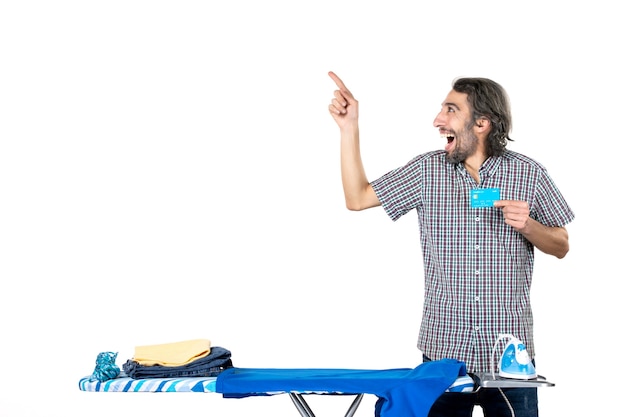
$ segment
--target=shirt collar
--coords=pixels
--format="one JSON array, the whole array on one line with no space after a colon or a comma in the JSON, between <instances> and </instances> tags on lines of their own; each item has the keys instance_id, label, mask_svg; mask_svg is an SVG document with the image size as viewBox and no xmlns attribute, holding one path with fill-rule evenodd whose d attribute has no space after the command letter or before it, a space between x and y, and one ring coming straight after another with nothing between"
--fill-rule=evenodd
<instances>
[{"instance_id":1,"label":"shirt collar","mask_svg":"<svg viewBox=\"0 0 626 417\"><path fill-rule=\"evenodd\" d=\"M502 158L498 156L491 156L486 159L481 166L479 170L479 174L481 179L481 183L494 176L502 161ZM454 168L465 175L469 177L470 175L466 169L463 163L454 164Z\"/></svg>"},{"instance_id":2,"label":"shirt collar","mask_svg":"<svg viewBox=\"0 0 626 417\"><path fill-rule=\"evenodd\" d=\"M479 174L481 178L481 181L484 181L491 177L493 177L501 163L502 159L501 157L491 156L483 163L479 170Z\"/></svg>"}]
</instances>

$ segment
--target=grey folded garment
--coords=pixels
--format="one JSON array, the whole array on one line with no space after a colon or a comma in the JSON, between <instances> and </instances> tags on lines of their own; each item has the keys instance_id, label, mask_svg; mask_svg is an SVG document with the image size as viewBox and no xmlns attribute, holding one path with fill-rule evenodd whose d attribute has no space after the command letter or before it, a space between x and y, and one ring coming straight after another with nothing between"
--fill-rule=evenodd
<instances>
[{"instance_id":1,"label":"grey folded garment","mask_svg":"<svg viewBox=\"0 0 626 417\"><path fill-rule=\"evenodd\" d=\"M130 358L123 366L124 373L134 379L159 378L186 377L213 377L218 375L225 369L233 367L230 351L222 347L214 346L211 351L207 356L197 359L187 364L179 366L147 365L142 365Z\"/></svg>"}]
</instances>

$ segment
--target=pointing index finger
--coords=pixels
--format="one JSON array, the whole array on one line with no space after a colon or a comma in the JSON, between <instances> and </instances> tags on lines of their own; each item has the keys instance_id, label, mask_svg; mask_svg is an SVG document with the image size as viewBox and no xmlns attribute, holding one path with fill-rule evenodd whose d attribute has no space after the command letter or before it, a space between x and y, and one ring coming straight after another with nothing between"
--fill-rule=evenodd
<instances>
[{"instance_id":1,"label":"pointing index finger","mask_svg":"<svg viewBox=\"0 0 626 417\"><path fill-rule=\"evenodd\" d=\"M334 72L330 71L329 72L328 74L330 77L341 91L346 93L350 96L352 96L351 92L349 91L343 82Z\"/></svg>"}]
</instances>

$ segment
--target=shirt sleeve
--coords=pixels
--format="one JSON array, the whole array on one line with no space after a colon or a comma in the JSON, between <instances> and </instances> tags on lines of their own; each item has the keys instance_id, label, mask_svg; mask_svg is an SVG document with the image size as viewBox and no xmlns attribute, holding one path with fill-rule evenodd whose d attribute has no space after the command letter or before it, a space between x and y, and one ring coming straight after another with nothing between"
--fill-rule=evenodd
<instances>
[{"instance_id":1,"label":"shirt sleeve","mask_svg":"<svg viewBox=\"0 0 626 417\"><path fill-rule=\"evenodd\" d=\"M531 217L543 224L550 227L562 227L574 220L575 215L558 188L545 169L538 184L536 197L534 201L534 207L531 207Z\"/></svg>"},{"instance_id":2,"label":"shirt sleeve","mask_svg":"<svg viewBox=\"0 0 626 417\"><path fill-rule=\"evenodd\" d=\"M418 206L421 199L422 191L422 171L420 162L420 158L414 158L405 165L395 169L387 173L381 177L371 182L371 185L387 215L394 221Z\"/></svg>"}]
</instances>

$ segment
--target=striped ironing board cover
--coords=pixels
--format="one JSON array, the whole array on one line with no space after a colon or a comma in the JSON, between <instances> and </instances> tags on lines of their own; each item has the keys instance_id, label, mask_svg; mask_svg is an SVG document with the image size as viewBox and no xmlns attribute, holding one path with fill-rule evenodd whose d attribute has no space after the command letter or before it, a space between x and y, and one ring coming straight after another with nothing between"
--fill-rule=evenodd
<instances>
[{"instance_id":1,"label":"striped ironing board cover","mask_svg":"<svg viewBox=\"0 0 626 417\"><path fill-rule=\"evenodd\" d=\"M134 379L122 374L119 377L102 382L98 381L90 381L90 376L82 377L79 382L80 391L101 392L185 392L214 393L216 385L216 377L197 377L175 378L160 378Z\"/></svg>"}]
</instances>

